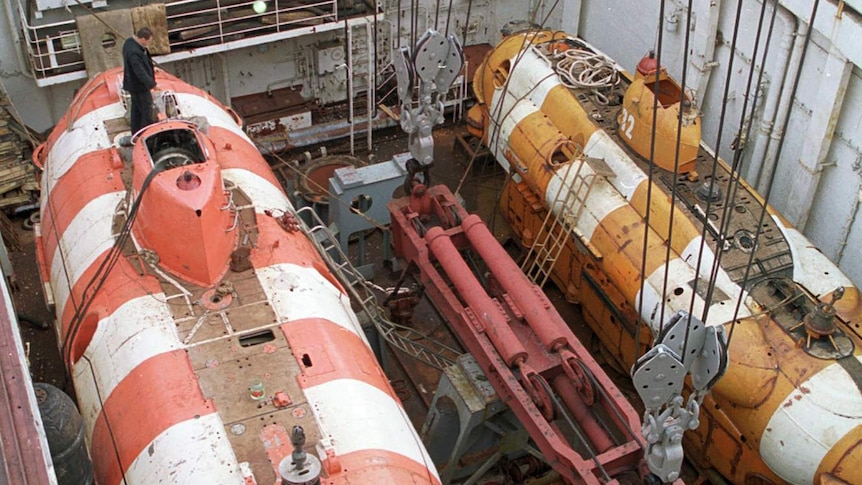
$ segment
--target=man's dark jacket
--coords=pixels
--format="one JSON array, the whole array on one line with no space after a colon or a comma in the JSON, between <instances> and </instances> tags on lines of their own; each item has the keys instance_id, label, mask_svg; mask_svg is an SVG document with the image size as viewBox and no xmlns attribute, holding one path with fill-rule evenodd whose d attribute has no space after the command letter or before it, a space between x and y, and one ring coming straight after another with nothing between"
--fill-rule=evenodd
<instances>
[{"instance_id":1,"label":"man's dark jacket","mask_svg":"<svg viewBox=\"0 0 862 485\"><path fill-rule=\"evenodd\" d=\"M148 91L156 86L153 64L147 49L130 36L125 42L123 46L124 75L123 84L123 89L129 92L137 92Z\"/></svg>"}]
</instances>

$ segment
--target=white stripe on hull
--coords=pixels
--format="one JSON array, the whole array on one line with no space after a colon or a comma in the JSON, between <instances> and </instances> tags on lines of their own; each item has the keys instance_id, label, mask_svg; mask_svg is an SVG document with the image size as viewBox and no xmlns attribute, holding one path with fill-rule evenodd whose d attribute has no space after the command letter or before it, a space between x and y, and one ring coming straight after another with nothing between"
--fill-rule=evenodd
<instances>
[{"instance_id":1,"label":"white stripe on hull","mask_svg":"<svg viewBox=\"0 0 862 485\"><path fill-rule=\"evenodd\" d=\"M715 279L715 287L728 297L719 301L719 293L715 291L712 297L713 301L721 303L719 313L723 315L725 319L720 321L709 318L710 322L717 324L725 323L732 318L732 313L725 312L729 305L735 308L740 291L743 291L743 304L740 308L739 318L744 318L751 314L745 303L748 293L732 281L724 269L719 269ZM698 291L706 291L715 258L715 254L708 244L703 244L702 256L700 266L700 274L702 279L698 284ZM697 266L698 256L701 252L702 237L698 236L691 241L683 250L680 258L688 264L694 272Z\"/></svg>"},{"instance_id":2,"label":"white stripe on hull","mask_svg":"<svg viewBox=\"0 0 862 485\"><path fill-rule=\"evenodd\" d=\"M136 367L151 357L174 350L180 347L173 318L163 302L165 295L161 294L143 296L129 301L121 306L111 315L101 320L89 346L84 353L98 371L95 375L102 400L106 400L120 382L127 378ZM95 394L95 388L79 390L78 395L79 402L93 403L93 406L83 406L90 412L96 412L91 416L86 416L89 436L95 424L99 406L99 395ZM81 359L74 367L74 373L79 381L92 379L86 359Z\"/></svg>"},{"instance_id":3,"label":"white stripe on hull","mask_svg":"<svg viewBox=\"0 0 862 485\"><path fill-rule=\"evenodd\" d=\"M292 206L281 189L259 175L249 170L238 168L222 169L222 176L224 180L235 183L245 194L251 201L255 208L255 213L262 213L267 209L286 212L292 210Z\"/></svg>"},{"instance_id":4,"label":"white stripe on hull","mask_svg":"<svg viewBox=\"0 0 862 485\"><path fill-rule=\"evenodd\" d=\"M352 379L337 379L304 390L309 404L314 410L323 436L329 437L337 456L369 449L379 449L404 456L427 467L434 477L439 479L431 460L403 408L390 395L371 385L361 381Z\"/></svg>"},{"instance_id":5,"label":"white stripe on hull","mask_svg":"<svg viewBox=\"0 0 862 485\"><path fill-rule=\"evenodd\" d=\"M87 153L112 147L112 140L108 140L108 134L103 121L124 117L125 110L121 102L113 104L96 109L79 118L73 125L72 129L64 131L52 146L45 164L46 169L43 180L43 197L48 194L55 184L53 182L62 177L77 161L79 157Z\"/></svg>"},{"instance_id":6,"label":"white stripe on hull","mask_svg":"<svg viewBox=\"0 0 862 485\"><path fill-rule=\"evenodd\" d=\"M596 130L590 137L584 149L584 154L590 157L604 160L610 169L614 172L615 176L610 178L609 182L619 191L626 200L630 201L636 190L648 177L621 147L603 130Z\"/></svg>"},{"instance_id":7,"label":"white stripe on hull","mask_svg":"<svg viewBox=\"0 0 862 485\"><path fill-rule=\"evenodd\" d=\"M350 306L349 298L336 288L314 268L284 263L256 269L256 274L280 322L287 322L311 318L318 318L330 321L346 329L359 336L365 341L364 333Z\"/></svg>"},{"instance_id":8,"label":"white stripe on hull","mask_svg":"<svg viewBox=\"0 0 862 485\"><path fill-rule=\"evenodd\" d=\"M635 300L635 308L640 308L640 300L643 299L643 312L641 316L650 326L655 336L665 322L679 309L689 311L692 295L692 289L687 283L693 279L693 272L689 266L672 254L671 259L668 263L658 267L646 279L644 285ZM701 297L695 295L692 313L697 316L702 314L704 302ZM666 272L668 276L666 298L661 297ZM673 291L679 287L683 291L678 295ZM664 307L664 312L662 315L662 307Z\"/></svg>"},{"instance_id":9,"label":"white stripe on hull","mask_svg":"<svg viewBox=\"0 0 862 485\"><path fill-rule=\"evenodd\" d=\"M510 136L515 127L526 117L539 111L550 91L560 85L559 78L544 59L539 56L534 50L530 49L518 60L512 59L512 64L518 62L517 69L511 69L506 89L500 88L495 89L489 106L489 112L493 117L488 129L489 148L504 168L508 170L508 162L504 156L505 150L508 146ZM502 124L498 121L502 116Z\"/></svg>"},{"instance_id":10,"label":"white stripe on hull","mask_svg":"<svg viewBox=\"0 0 862 485\"><path fill-rule=\"evenodd\" d=\"M646 280L645 285L637 295L635 301L635 308L639 308L640 300L643 299L643 311L641 316L650 326L655 334L663 324L661 320L662 314L662 305L664 305L664 320L667 321L677 310L684 310L699 318L703 314L704 304L703 298L699 295L694 295L694 306L691 305L693 289L690 283L694 281L694 270L687 263L673 256L670 262L656 268ZM713 298L706 324L710 326L723 324L729 322L733 317L739 289L734 285L721 289L728 294L729 300L718 300ZM744 305L739 312L738 318L744 318L751 314ZM667 288L665 298L661 297L666 271L668 276ZM700 282L697 288L704 290L704 283Z\"/></svg>"},{"instance_id":11,"label":"white stripe on hull","mask_svg":"<svg viewBox=\"0 0 862 485\"><path fill-rule=\"evenodd\" d=\"M244 483L237 460L218 414L213 413L179 423L162 432L140 454L125 473L127 482L137 485L164 485L166 479L175 484L200 484L239 485Z\"/></svg>"},{"instance_id":12,"label":"white stripe on hull","mask_svg":"<svg viewBox=\"0 0 862 485\"><path fill-rule=\"evenodd\" d=\"M793 279L817 296L829 293L839 287L854 287L850 279L796 228L784 226L780 219L773 217L775 223L782 231L790 247L794 264L793 269Z\"/></svg>"},{"instance_id":13,"label":"white stripe on hull","mask_svg":"<svg viewBox=\"0 0 862 485\"><path fill-rule=\"evenodd\" d=\"M761 438L760 453L767 465L786 481L797 485L813 483L818 466L828 452L840 439L857 426L862 415L862 396L846 370L836 363L823 369L793 391L776 411L770 420Z\"/></svg>"},{"instance_id":14,"label":"white stripe on hull","mask_svg":"<svg viewBox=\"0 0 862 485\"><path fill-rule=\"evenodd\" d=\"M178 105L179 111L184 117L199 116L204 117L210 126L214 126L228 130L239 136L248 143L254 147L254 144L238 125L232 116L219 106L208 100L196 94L182 93L177 92L175 95Z\"/></svg>"},{"instance_id":15,"label":"white stripe on hull","mask_svg":"<svg viewBox=\"0 0 862 485\"><path fill-rule=\"evenodd\" d=\"M576 225L581 234L589 240L593 237L595 230L610 213L628 204L620 195L618 191L605 179L597 179L594 184L577 221ZM557 172L549 181L545 196L547 207L554 207L554 214L560 215L559 204L553 204L558 196L566 198L565 191L578 188L578 182L573 180L577 167L573 167L566 178L566 188L562 188L563 194L559 193L562 182L561 176L566 175L565 167ZM586 165L582 170L581 175L587 175L593 171ZM577 211L576 207L570 209Z\"/></svg>"},{"instance_id":16,"label":"white stripe on hull","mask_svg":"<svg viewBox=\"0 0 862 485\"><path fill-rule=\"evenodd\" d=\"M512 59L512 64L517 63L517 67L511 70L509 85L510 94L516 98L526 97L538 107L543 106L548 95L554 88L561 85L559 77L546 59L540 56L534 48L526 49L520 60Z\"/></svg>"},{"instance_id":17,"label":"white stripe on hull","mask_svg":"<svg viewBox=\"0 0 862 485\"><path fill-rule=\"evenodd\" d=\"M116 209L126 194L122 191L102 195L91 200L73 219L61 236L51 261L51 280L54 284L55 298L58 316L62 316L70 293L70 289L101 254L113 246L112 224ZM67 272L72 281L67 281L66 274ZM64 269L64 264L69 265Z\"/></svg>"},{"instance_id":18,"label":"white stripe on hull","mask_svg":"<svg viewBox=\"0 0 862 485\"><path fill-rule=\"evenodd\" d=\"M490 106L491 114L500 113L504 118L500 124L493 118L489 124L488 129L489 149L504 169L509 170L509 162L505 157L505 152L509 145L509 139L512 132L521 121L528 116L538 111L538 107L529 100L522 100L516 103L518 97L501 89L495 89Z\"/></svg>"}]
</instances>

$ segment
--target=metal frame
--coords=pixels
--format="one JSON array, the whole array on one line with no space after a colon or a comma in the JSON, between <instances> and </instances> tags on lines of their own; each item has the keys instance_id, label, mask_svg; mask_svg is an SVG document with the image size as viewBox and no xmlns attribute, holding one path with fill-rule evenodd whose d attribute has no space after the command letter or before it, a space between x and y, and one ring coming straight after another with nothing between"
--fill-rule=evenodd
<instances>
[{"instance_id":1,"label":"metal frame","mask_svg":"<svg viewBox=\"0 0 862 485\"><path fill-rule=\"evenodd\" d=\"M282 0L273 0L272 10L230 18L229 13L250 10L252 1L222 5L222 0L207 2L199 0L181 0L166 3L168 30L169 34L192 28L211 27L217 28L216 33L192 39L170 41L171 54L153 57L157 62L165 63L243 48L316 33L343 29L345 25L352 26L363 25L383 18L383 14L377 11L373 14L345 19L339 19L336 0L323 0L299 6L289 6ZM17 7L24 35L29 63L37 85L41 87L84 79L87 75L79 43L68 43L68 39L77 37L78 32L74 17L64 20L41 24L29 21L25 13L27 9L18 0ZM182 29L170 27L173 22L214 14L218 19L183 26ZM232 30L243 22L274 15L276 23ZM288 14L310 8L325 12L312 17L300 19L287 19ZM188 6L201 5L199 9L177 12L178 7ZM198 47L193 45L207 41L216 41L213 45ZM308 21L322 20L318 25L305 25ZM248 37L236 40L230 40L236 35L243 35ZM64 39L68 44L63 47Z\"/></svg>"}]
</instances>

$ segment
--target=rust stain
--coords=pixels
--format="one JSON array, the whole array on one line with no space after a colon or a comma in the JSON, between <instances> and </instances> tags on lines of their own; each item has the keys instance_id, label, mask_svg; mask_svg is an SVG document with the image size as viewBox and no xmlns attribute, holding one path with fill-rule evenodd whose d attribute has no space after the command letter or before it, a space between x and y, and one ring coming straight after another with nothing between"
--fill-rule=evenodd
<instances>
[{"instance_id":1,"label":"rust stain","mask_svg":"<svg viewBox=\"0 0 862 485\"><path fill-rule=\"evenodd\" d=\"M800 386L800 390L803 394L807 394L811 393L811 390L808 388L804 386Z\"/></svg>"},{"instance_id":2,"label":"rust stain","mask_svg":"<svg viewBox=\"0 0 862 485\"><path fill-rule=\"evenodd\" d=\"M624 252L627 246L631 244L632 243L632 239L627 239L626 241L621 244L619 250L620 252ZM626 232L628 231L623 231Z\"/></svg>"}]
</instances>

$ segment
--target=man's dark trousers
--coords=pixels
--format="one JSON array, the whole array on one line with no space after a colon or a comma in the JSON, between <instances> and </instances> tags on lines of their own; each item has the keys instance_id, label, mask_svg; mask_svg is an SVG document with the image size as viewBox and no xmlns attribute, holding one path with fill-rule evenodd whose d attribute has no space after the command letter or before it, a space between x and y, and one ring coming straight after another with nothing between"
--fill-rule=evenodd
<instances>
[{"instance_id":1,"label":"man's dark trousers","mask_svg":"<svg viewBox=\"0 0 862 485\"><path fill-rule=\"evenodd\" d=\"M131 102L130 118L131 132L133 135L143 128L153 123L152 116L152 109L153 99L150 90L144 91L136 91L130 92Z\"/></svg>"}]
</instances>

